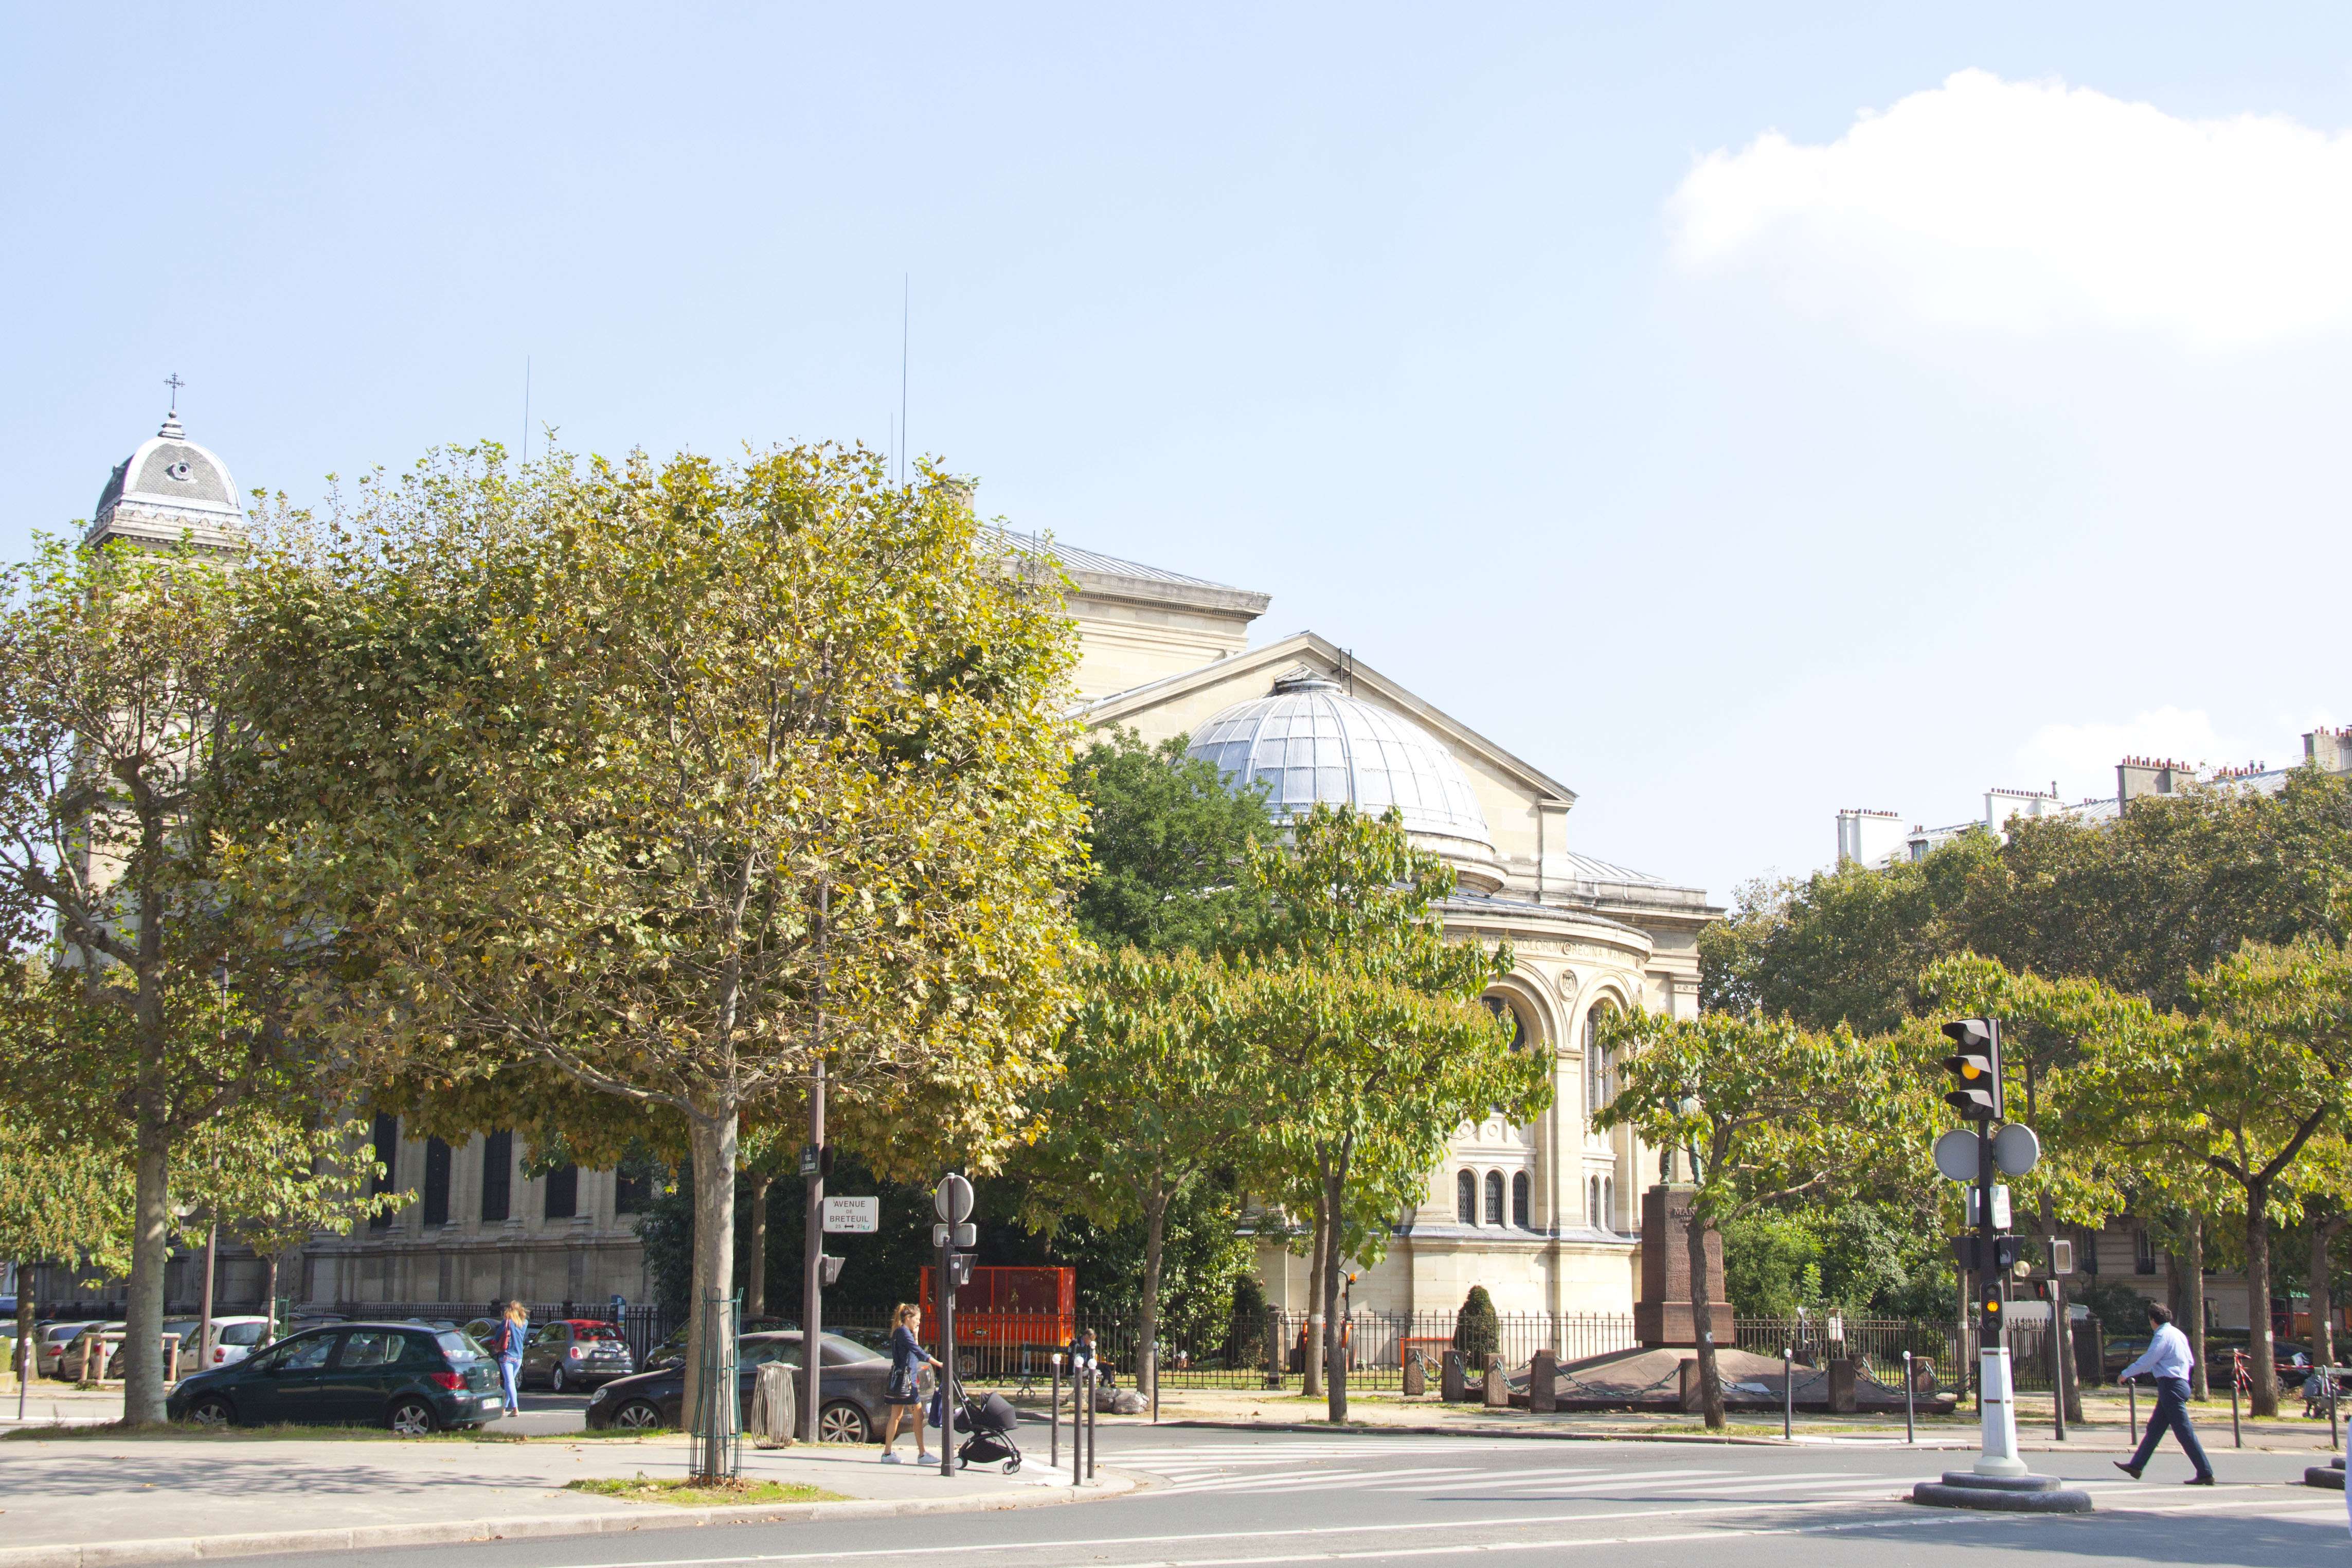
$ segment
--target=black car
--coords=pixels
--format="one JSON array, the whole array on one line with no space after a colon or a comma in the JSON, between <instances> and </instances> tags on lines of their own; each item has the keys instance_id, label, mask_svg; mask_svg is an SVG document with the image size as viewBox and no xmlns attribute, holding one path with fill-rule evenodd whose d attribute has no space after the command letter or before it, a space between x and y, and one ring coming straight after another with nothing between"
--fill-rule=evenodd
<instances>
[{"instance_id":1,"label":"black car","mask_svg":"<svg viewBox=\"0 0 2352 1568\"><path fill-rule=\"evenodd\" d=\"M203 1426L274 1423L383 1426L403 1435L421 1435L446 1427L476 1427L500 1416L503 1403L496 1364L460 1333L406 1323L352 1322L315 1329L288 1337L238 1363L184 1378L166 1401L168 1416Z\"/></svg>"},{"instance_id":2,"label":"black car","mask_svg":"<svg viewBox=\"0 0 2352 1568\"><path fill-rule=\"evenodd\" d=\"M868 1348L830 1332L822 1336L822 1399L819 1427L822 1441L865 1444L882 1430L889 1362ZM605 1383L594 1395L586 1411L586 1424L591 1429L681 1427L685 1379L682 1366L672 1365ZM758 1366L772 1361L794 1367L802 1366L802 1335L796 1331L745 1334L739 1342L739 1419L748 1420Z\"/></svg>"}]
</instances>

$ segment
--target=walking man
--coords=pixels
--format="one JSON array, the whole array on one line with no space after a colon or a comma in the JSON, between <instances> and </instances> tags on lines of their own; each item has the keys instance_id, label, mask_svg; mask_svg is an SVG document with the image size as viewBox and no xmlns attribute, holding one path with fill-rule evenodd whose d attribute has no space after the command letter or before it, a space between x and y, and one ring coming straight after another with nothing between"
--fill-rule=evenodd
<instances>
[{"instance_id":1,"label":"walking man","mask_svg":"<svg viewBox=\"0 0 2352 1568\"><path fill-rule=\"evenodd\" d=\"M2137 1480L2166 1430L2172 1430L2196 1471L2187 1485L2215 1485L2213 1471L2194 1430L2188 1412L2193 1356L2187 1338L2173 1323L2170 1310L2160 1303L2150 1303L2147 1310L2153 1333L2147 1350L2119 1375L2119 1384L2147 1373L2156 1384L2158 1395L2140 1445L2128 1462L2116 1460L2116 1467Z\"/></svg>"}]
</instances>

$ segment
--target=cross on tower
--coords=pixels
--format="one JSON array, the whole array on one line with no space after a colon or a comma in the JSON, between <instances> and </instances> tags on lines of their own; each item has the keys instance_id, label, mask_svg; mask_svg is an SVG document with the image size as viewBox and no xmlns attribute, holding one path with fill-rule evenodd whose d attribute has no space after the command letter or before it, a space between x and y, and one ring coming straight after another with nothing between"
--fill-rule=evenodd
<instances>
[{"instance_id":1,"label":"cross on tower","mask_svg":"<svg viewBox=\"0 0 2352 1568\"><path fill-rule=\"evenodd\" d=\"M174 371L166 378L165 383L171 390L171 412L176 413L176 392L186 383Z\"/></svg>"}]
</instances>

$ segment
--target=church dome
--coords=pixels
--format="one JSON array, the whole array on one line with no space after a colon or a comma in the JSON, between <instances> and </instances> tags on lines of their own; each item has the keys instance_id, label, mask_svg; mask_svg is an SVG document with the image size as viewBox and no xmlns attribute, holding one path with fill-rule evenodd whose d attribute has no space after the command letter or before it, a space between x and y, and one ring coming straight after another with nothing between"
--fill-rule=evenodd
<instances>
[{"instance_id":1,"label":"church dome","mask_svg":"<svg viewBox=\"0 0 2352 1568\"><path fill-rule=\"evenodd\" d=\"M1264 782L1271 813L1277 821L1304 812L1315 803L1350 804L1374 817L1395 806L1410 833L1455 841L1454 851L1484 861L1495 854L1491 836L1466 775L1444 745L1399 715L1370 706L1348 694L1336 681L1303 669L1276 682L1271 695L1226 707L1197 730L1188 755L1216 762L1234 789Z\"/></svg>"},{"instance_id":2,"label":"church dome","mask_svg":"<svg viewBox=\"0 0 2352 1568\"><path fill-rule=\"evenodd\" d=\"M213 452L190 441L175 414L168 416L156 435L146 440L113 471L100 497L86 538L93 543L110 538L130 538L147 543L170 544L187 538L203 547L234 546L244 515L233 480L224 463Z\"/></svg>"}]
</instances>

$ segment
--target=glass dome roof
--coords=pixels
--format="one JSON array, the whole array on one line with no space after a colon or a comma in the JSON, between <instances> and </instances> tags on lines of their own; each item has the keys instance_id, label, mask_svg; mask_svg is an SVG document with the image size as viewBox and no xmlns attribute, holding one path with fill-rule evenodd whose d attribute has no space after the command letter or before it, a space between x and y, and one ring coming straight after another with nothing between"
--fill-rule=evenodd
<instances>
[{"instance_id":1,"label":"glass dome roof","mask_svg":"<svg viewBox=\"0 0 2352 1568\"><path fill-rule=\"evenodd\" d=\"M1265 782L1271 812L1278 821L1320 802L1352 805L1375 817L1394 804L1411 832L1468 841L1492 853L1492 839L1466 776L1445 747L1409 720L1351 697L1334 680L1303 671L1277 681L1272 695L1227 707L1200 727L1187 754L1216 762L1233 789Z\"/></svg>"}]
</instances>

